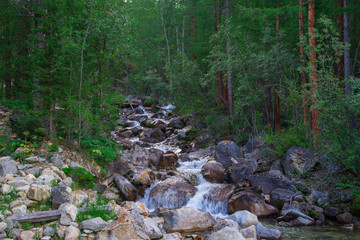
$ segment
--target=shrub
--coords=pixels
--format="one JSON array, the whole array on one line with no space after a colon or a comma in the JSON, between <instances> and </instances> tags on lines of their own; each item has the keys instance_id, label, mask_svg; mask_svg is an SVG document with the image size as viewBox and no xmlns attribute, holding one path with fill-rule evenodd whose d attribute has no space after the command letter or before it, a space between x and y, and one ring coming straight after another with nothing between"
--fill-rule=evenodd
<instances>
[{"instance_id":1,"label":"shrub","mask_svg":"<svg viewBox=\"0 0 360 240\"><path fill-rule=\"evenodd\" d=\"M68 166L70 167L64 168L62 169L65 174L71 177L74 181L74 185L79 188L93 188L94 184L94 176L90 173L84 168L75 168Z\"/></svg>"}]
</instances>

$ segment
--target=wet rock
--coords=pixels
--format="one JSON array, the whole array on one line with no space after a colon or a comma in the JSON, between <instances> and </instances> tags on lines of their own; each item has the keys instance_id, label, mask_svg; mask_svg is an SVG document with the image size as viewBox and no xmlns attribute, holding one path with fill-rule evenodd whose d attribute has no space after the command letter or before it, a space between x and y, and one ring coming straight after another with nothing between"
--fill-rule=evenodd
<instances>
[{"instance_id":1,"label":"wet rock","mask_svg":"<svg viewBox=\"0 0 360 240\"><path fill-rule=\"evenodd\" d=\"M268 171L270 172L256 174L248 177L248 179L250 182L251 186L253 186L264 193L265 194L269 194L274 190L277 188L280 188L292 191L296 190L296 189L291 183L289 179L280 172L275 170Z\"/></svg>"},{"instance_id":2,"label":"wet rock","mask_svg":"<svg viewBox=\"0 0 360 240\"><path fill-rule=\"evenodd\" d=\"M69 187L60 186L56 186L52 188L52 206L54 209L58 209L60 205L64 203L68 203L71 201L71 197L72 189Z\"/></svg>"},{"instance_id":3,"label":"wet rock","mask_svg":"<svg viewBox=\"0 0 360 240\"><path fill-rule=\"evenodd\" d=\"M108 225L108 223L104 221L101 217L96 217L98 218L93 218L82 222L82 228L86 230L90 230L94 232L97 232L104 228Z\"/></svg>"},{"instance_id":4,"label":"wet rock","mask_svg":"<svg viewBox=\"0 0 360 240\"><path fill-rule=\"evenodd\" d=\"M71 204L67 203L63 204L59 207L60 213L61 211L60 221L59 221L61 225L69 226L72 221L73 223L76 219L76 218L78 211L77 207Z\"/></svg>"},{"instance_id":5,"label":"wet rock","mask_svg":"<svg viewBox=\"0 0 360 240\"><path fill-rule=\"evenodd\" d=\"M257 164L255 160L245 160L247 161L242 161L231 166L228 171L232 182L239 183L246 179L254 173L257 169Z\"/></svg>"},{"instance_id":6,"label":"wet rock","mask_svg":"<svg viewBox=\"0 0 360 240\"><path fill-rule=\"evenodd\" d=\"M246 228L252 225L258 224L259 223L258 218L257 216L250 212L246 210L242 211L238 211L229 216L229 219L234 221L238 224L240 228Z\"/></svg>"},{"instance_id":7,"label":"wet rock","mask_svg":"<svg viewBox=\"0 0 360 240\"><path fill-rule=\"evenodd\" d=\"M11 174L15 174L17 172L17 168L16 163L14 160L5 160L0 162L0 178L2 178L6 176L4 175Z\"/></svg>"},{"instance_id":8,"label":"wet rock","mask_svg":"<svg viewBox=\"0 0 360 240\"><path fill-rule=\"evenodd\" d=\"M331 208L326 208L324 212L325 215L329 217L335 217L340 214L343 213L343 210L339 209L341 208L333 207L329 207Z\"/></svg>"},{"instance_id":9,"label":"wet rock","mask_svg":"<svg viewBox=\"0 0 360 240\"><path fill-rule=\"evenodd\" d=\"M309 216L307 216L303 211L306 209L299 209L301 206L293 204L285 204L282 210L280 216L276 219L279 221L284 221L289 222L300 217L314 222L314 219Z\"/></svg>"},{"instance_id":10,"label":"wet rock","mask_svg":"<svg viewBox=\"0 0 360 240\"><path fill-rule=\"evenodd\" d=\"M316 153L315 152L311 150L298 147L293 147L287 151L286 155L282 162L282 164L286 176L292 176L295 174L303 174L310 171L315 165L317 161Z\"/></svg>"},{"instance_id":11,"label":"wet rock","mask_svg":"<svg viewBox=\"0 0 360 240\"><path fill-rule=\"evenodd\" d=\"M163 196L169 195L170 197L166 201L169 206L176 207L180 207L186 205L189 198L195 195L197 189L193 183L189 180L181 176L174 176L166 179L165 181L159 182L154 186L150 192L150 196L154 201L156 206L162 206L163 202L161 201Z\"/></svg>"},{"instance_id":12,"label":"wet rock","mask_svg":"<svg viewBox=\"0 0 360 240\"><path fill-rule=\"evenodd\" d=\"M44 201L48 200L50 197L50 193L44 186L40 185L32 184L29 189L27 193L27 197L32 200L39 201L41 202Z\"/></svg>"},{"instance_id":13,"label":"wet rock","mask_svg":"<svg viewBox=\"0 0 360 240\"><path fill-rule=\"evenodd\" d=\"M308 218L300 217L297 218L289 222L290 226L311 226L315 225L315 221Z\"/></svg>"},{"instance_id":14,"label":"wet rock","mask_svg":"<svg viewBox=\"0 0 360 240\"><path fill-rule=\"evenodd\" d=\"M276 188L276 189L272 191L270 197L270 201L271 205L272 205L278 208L278 209L282 209L285 203L290 203L294 194L292 191L286 190L287 189Z\"/></svg>"},{"instance_id":15,"label":"wet rock","mask_svg":"<svg viewBox=\"0 0 360 240\"><path fill-rule=\"evenodd\" d=\"M197 210L190 207L184 207L184 208L172 210L167 210L161 213L161 215L164 219L164 229L168 232L193 232L198 231L211 230L216 223L215 219L214 219L210 213Z\"/></svg>"},{"instance_id":16,"label":"wet rock","mask_svg":"<svg viewBox=\"0 0 360 240\"><path fill-rule=\"evenodd\" d=\"M182 129L184 126L184 124L179 117L174 117L176 118L171 119L168 125L168 126L173 128L176 129Z\"/></svg>"},{"instance_id":17,"label":"wet rock","mask_svg":"<svg viewBox=\"0 0 360 240\"><path fill-rule=\"evenodd\" d=\"M73 226L70 226L66 228L65 232L65 236L64 240L77 240L79 238L80 234L80 230L77 228Z\"/></svg>"},{"instance_id":18,"label":"wet rock","mask_svg":"<svg viewBox=\"0 0 360 240\"><path fill-rule=\"evenodd\" d=\"M216 160L220 163L226 168L230 167L232 164L240 162L243 156L240 147L236 145L236 143L232 141L223 141L219 143L218 143L215 149L215 156Z\"/></svg>"},{"instance_id":19,"label":"wet rock","mask_svg":"<svg viewBox=\"0 0 360 240\"><path fill-rule=\"evenodd\" d=\"M336 220L340 223L345 224L351 224L353 222L354 218L352 214L347 212L340 214L336 216Z\"/></svg>"},{"instance_id":20,"label":"wet rock","mask_svg":"<svg viewBox=\"0 0 360 240\"><path fill-rule=\"evenodd\" d=\"M120 190L123 195L124 195L126 199L130 201L134 201L136 199L137 195L137 191L135 187L125 178L122 176L117 174L116 176L115 174L114 180L117 186Z\"/></svg>"},{"instance_id":21,"label":"wet rock","mask_svg":"<svg viewBox=\"0 0 360 240\"><path fill-rule=\"evenodd\" d=\"M212 201L216 203L223 202L228 202L228 201L233 194L236 188L236 186L231 184L223 184L225 185L221 185L211 190L211 192L207 195L205 197L212 200Z\"/></svg>"},{"instance_id":22,"label":"wet rock","mask_svg":"<svg viewBox=\"0 0 360 240\"><path fill-rule=\"evenodd\" d=\"M219 240L230 239L245 240L245 239L242 235L237 228L230 227L226 227L222 229L210 235L211 236L207 239L210 240Z\"/></svg>"},{"instance_id":23,"label":"wet rock","mask_svg":"<svg viewBox=\"0 0 360 240\"><path fill-rule=\"evenodd\" d=\"M257 235L260 239L275 240L281 239L282 234L281 233L279 230L273 229L269 229L265 227L260 223L259 223L255 225L256 229Z\"/></svg>"},{"instance_id":24,"label":"wet rock","mask_svg":"<svg viewBox=\"0 0 360 240\"><path fill-rule=\"evenodd\" d=\"M142 240L149 240L150 238L146 235L142 229L134 220L130 215L119 215L117 220L114 221L105 228L98 232L96 236L96 240L111 240L115 239L120 240L127 240L131 239Z\"/></svg>"},{"instance_id":25,"label":"wet rock","mask_svg":"<svg viewBox=\"0 0 360 240\"><path fill-rule=\"evenodd\" d=\"M228 214L232 214L238 211L245 210L249 211L257 216L269 216L278 213L278 210L274 207L268 204L267 204L255 194L251 192L238 192L233 195L230 199L228 203Z\"/></svg>"},{"instance_id":26,"label":"wet rock","mask_svg":"<svg viewBox=\"0 0 360 240\"><path fill-rule=\"evenodd\" d=\"M354 199L354 193L353 189L349 188L345 188L347 189L344 189L340 191L340 195L341 201L346 202L348 202Z\"/></svg>"},{"instance_id":27,"label":"wet rock","mask_svg":"<svg viewBox=\"0 0 360 240\"><path fill-rule=\"evenodd\" d=\"M159 169L174 170L176 170L176 168L178 165L178 156L173 152L169 151L165 153L164 153L159 165Z\"/></svg>"},{"instance_id":28,"label":"wet rock","mask_svg":"<svg viewBox=\"0 0 360 240\"><path fill-rule=\"evenodd\" d=\"M212 183L223 183L224 181L224 179L225 169L221 163L214 161L210 161L206 163L202 166L201 173L205 180Z\"/></svg>"}]
</instances>

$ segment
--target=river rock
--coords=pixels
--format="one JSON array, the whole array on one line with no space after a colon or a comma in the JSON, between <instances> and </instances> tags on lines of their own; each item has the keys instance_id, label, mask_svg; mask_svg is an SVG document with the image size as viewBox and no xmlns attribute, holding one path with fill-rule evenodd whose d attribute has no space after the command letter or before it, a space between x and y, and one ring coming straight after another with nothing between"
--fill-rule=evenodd
<instances>
[{"instance_id":1,"label":"river rock","mask_svg":"<svg viewBox=\"0 0 360 240\"><path fill-rule=\"evenodd\" d=\"M52 227L49 226L45 227L45 228L43 232L43 235L46 236L52 237L55 233L55 229Z\"/></svg>"},{"instance_id":2,"label":"river rock","mask_svg":"<svg viewBox=\"0 0 360 240\"><path fill-rule=\"evenodd\" d=\"M153 128L155 129L144 129L143 134L143 135L140 139L141 141L151 143L156 143L164 141L166 138L166 137L163 131L157 128Z\"/></svg>"},{"instance_id":3,"label":"river rock","mask_svg":"<svg viewBox=\"0 0 360 240\"><path fill-rule=\"evenodd\" d=\"M82 222L82 228L86 230L90 230L94 232L97 232L104 228L108 225L108 223L104 221L101 217L96 217L98 218L93 218Z\"/></svg>"},{"instance_id":4,"label":"river rock","mask_svg":"<svg viewBox=\"0 0 360 240\"><path fill-rule=\"evenodd\" d=\"M255 194L251 192L238 192L233 195L230 199L228 203L228 213L231 214L241 210L247 210L256 215L257 216L269 216L278 213L278 210L274 207L268 204L267 204Z\"/></svg>"},{"instance_id":5,"label":"river rock","mask_svg":"<svg viewBox=\"0 0 360 240\"><path fill-rule=\"evenodd\" d=\"M155 221L151 218L140 214L140 213L135 210L132 210L130 213L131 215L139 226L141 226L142 229L145 233L147 235L152 239L157 239L161 237L162 235L161 231L158 226L156 221Z\"/></svg>"},{"instance_id":6,"label":"river rock","mask_svg":"<svg viewBox=\"0 0 360 240\"><path fill-rule=\"evenodd\" d=\"M306 199L309 204L316 204L320 206L322 206L326 205L329 201L329 194L328 192L324 192L312 190L311 193Z\"/></svg>"},{"instance_id":7,"label":"river rock","mask_svg":"<svg viewBox=\"0 0 360 240\"><path fill-rule=\"evenodd\" d=\"M71 197L72 189L69 187L60 186L56 186L52 188L52 207L55 209L59 208L60 205L64 203L68 203L71 201Z\"/></svg>"},{"instance_id":8,"label":"river rock","mask_svg":"<svg viewBox=\"0 0 360 240\"><path fill-rule=\"evenodd\" d=\"M73 205L68 203L64 203L59 207L60 213L61 211L60 221L59 221L61 225L69 226L72 221L73 223L76 219L76 218L78 211L77 207Z\"/></svg>"},{"instance_id":9,"label":"river rock","mask_svg":"<svg viewBox=\"0 0 360 240\"><path fill-rule=\"evenodd\" d=\"M297 189L291 184L291 183L289 179L280 172L275 170L271 170L271 171L263 173L259 173L248 177L248 179L250 182L251 186L255 187L259 190L263 192L265 194L269 194L274 190L277 188L280 188L292 191Z\"/></svg>"},{"instance_id":10,"label":"river rock","mask_svg":"<svg viewBox=\"0 0 360 240\"><path fill-rule=\"evenodd\" d=\"M179 117L175 117L171 119L168 125L168 126L173 128L176 129L182 129L184 126L184 124Z\"/></svg>"},{"instance_id":11,"label":"river rock","mask_svg":"<svg viewBox=\"0 0 360 240\"><path fill-rule=\"evenodd\" d=\"M210 161L206 163L202 166L201 173L205 180L212 183L223 183L224 181L224 179L225 169L221 163L214 161Z\"/></svg>"},{"instance_id":12,"label":"river rock","mask_svg":"<svg viewBox=\"0 0 360 240\"><path fill-rule=\"evenodd\" d=\"M137 202L125 201L127 202L123 202L122 205L123 208L129 211L134 210L134 209L142 215L146 216L149 215L150 211L142 202Z\"/></svg>"},{"instance_id":13,"label":"river rock","mask_svg":"<svg viewBox=\"0 0 360 240\"><path fill-rule=\"evenodd\" d=\"M195 195L197 189L193 183L189 180L184 177L180 176L174 176L166 179L165 181L159 182L150 190L150 195L155 202L155 205L160 206L164 203L161 202L163 196L169 195L171 197L166 200L170 207L180 207L186 205L189 198Z\"/></svg>"},{"instance_id":14,"label":"river rock","mask_svg":"<svg viewBox=\"0 0 360 240\"><path fill-rule=\"evenodd\" d=\"M229 219L232 220L238 224L240 228L246 228L252 225L259 223L258 218L256 215L246 210L242 210L244 211L238 211L229 216Z\"/></svg>"},{"instance_id":15,"label":"river rock","mask_svg":"<svg viewBox=\"0 0 360 240\"><path fill-rule=\"evenodd\" d=\"M238 223L230 219L225 219L223 220L222 220L215 224L213 228L213 232L216 232L226 227L230 227L237 228L238 230L239 226Z\"/></svg>"},{"instance_id":16,"label":"river rock","mask_svg":"<svg viewBox=\"0 0 360 240\"><path fill-rule=\"evenodd\" d=\"M5 160L0 162L0 178L6 177L4 176L8 174L13 174L17 173L17 166L15 161L13 160Z\"/></svg>"},{"instance_id":17,"label":"river rock","mask_svg":"<svg viewBox=\"0 0 360 240\"><path fill-rule=\"evenodd\" d=\"M124 161L118 161L111 163L108 167L109 171L113 174L118 174L123 176L131 172L131 167L130 169L129 163L128 163ZM125 154L125 151L124 152Z\"/></svg>"},{"instance_id":18,"label":"river rock","mask_svg":"<svg viewBox=\"0 0 360 240\"><path fill-rule=\"evenodd\" d=\"M131 239L138 240L150 240L150 239L144 232L141 227L135 221L130 215L125 214L123 215L119 215L117 219L110 224L105 228L98 232L96 236L96 240L127 240Z\"/></svg>"},{"instance_id":19,"label":"river rock","mask_svg":"<svg viewBox=\"0 0 360 240\"><path fill-rule=\"evenodd\" d=\"M217 161L223 165L226 169L232 165L232 164L240 162L243 156L240 148L235 142L231 141L221 141L223 142L218 143L215 149L215 155L216 161Z\"/></svg>"},{"instance_id":20,"label":"river rock","mask_svg":"<svg viewBox=\"0 0 360 240\"><path fill-rule=\"evenodd\" d=\"M206 198L214 202L215 203L224 202L228 202L228 201L233 194L236 188L236 186L231 184L224 184L219 186L218 186L213 189L212 189L210 193L205 195L205 199Z\"/></svg>"},{"instance_id":21,"label":"river rock","mask_svg":"<svg viewBox=\"0 0 360 240\"><path fill-rule=\"evenodd\" d=\"M214 136L210 134L206 133L204 133L197 137L196 137L192 143L192 147L197 148L201 148L208 147L214 144Z\"/></svg>"},{"instance_id":22,"label":"river rock","mask_svg":"<svg viewBox=\"0 0 360 240\"><path fill-rule=\"evenodd\" d=\"M142 185L149 186L154 182L156 177L154 172L149 169L145 168L137 168L139 169L134 169L134 173L135 172L132 176L132 182L136 185Z\"/></svg>"},{"instance_id":23,"label":"river rock","mask_svg":"<svg viewBox=\"0 0 360 240\"><path fill-rule=\"evenodd\" d=\"M174 170L176 170L176 168L178 165L178 156L173 152L169 151L165 153L164 152L162 158L159 165L159 169Z\"/></svg>"},{"instance_id":24,"label":"river rock","mask_svg":"<svg viewBox=\"0 0 360 240\"><path fill-rule=\"evenodd\" d=\"M304 213L307 209L304 208L306 207L299 204L284 204L283 208L280 215L277 219L279 221L284 221L288 222L293 220L299 217L301 217L305 219L307 219L314 222L314 219Z\"/></svg>"},{"instance_id":25,"label":"river rock","mask_svg":"<svg viewBox=\"0 0 360 240\"><path fill-rule=\"evenodd\" d=\"M168 234L164 234L162 238L160 239L163 240L183 240L183 238L180 233L172 233Z\"/></svg>"},{"instance_id":26,"label":"river rock","mask_svg":"<svg viewBox=\"0 0 360 240\"><path fill-rule=\"evenodd\" d=\"M281 238L282 234L281 233L279 230L273 229L269 229L265 227L260 223L259 223L255 225L256 229L257 236L261 239L274 240L282 239Z\"/></svg>"},{"instance_id":27,"label":"river rock","mask_svg":"<svg viewBox=\"0 0 360 240\"><path fill-rule=\"evenodd\" d=\"M190 207L186 207L178 209L170 210L166 210L160 213L164 220L164 229L168 232L193 232L198 231L211 230L216 223L215 219L214 219L210 213L197 210Z\"/></svg>"},{"instance_id":28,"label":"river rock","mask_svg":"<svg viewBox=\"0 0 360 240\"><path fill-rule=\"evenodd\" d=\"M301 217L299 217L289 222L290 226L311 226L315 225L315 221L311 220L312 219Z\"/></svg>"},{"instance_id":29,"label":"river rock","mask_svg":"<svg viewBox=\"0 0 360 240\"><path fill-rule=\"evenodd\" d=\"M254 173L257 169L257 164L255 160L245 160L247 161L242 161L231 166L228 171L232 182L239 183L246 179Z\"/></svg>"},{"instance_id":30,"label":"river rock","mask_svg":"<svg viewBox=\"0 0 360 240\"><path fill-rule=\"evenodd\" d=\"M286 176L292 176L295 174L303 174L310 171L315 165L317 161L316 153L310 149L306 149L298 147L294 147L290 149L289 149L286 154L284 160L283 158L282 164Z\"/></svg>"},{"instance_id":31,"label":"river rock","mask_svg":"<svg viewBox=\"0 0 360 240\"><path fill-rule=\"evenodd\" d=\"M245 240L245 239L242 235L237 228L230 227L226 227L222 229L210 235L211 236L207 239L210 240L217 240L232 239L241 240Z\"/></svg>"},{"instance_id":32,"label":"river rock","mask_svg":"<svg viewBox=\"0 0 360 240\"><path fill-rule=\"evenodd\" d=\"M271 205L272 205L278 208L278 209L282 209L285 203L290 203L294 194L292 191L286 190L287 189L276 188L276 189L272 191L270 197L270 201Z\"/></svg>"},{"instance_id":33,"label":"river rock","mask_svg":"<svg viewBox=\"0 0 360 240\"><path fill-rule=\"evenodd\" d=\"M57 157L51 157L51 163L60 169L62 169L64 164L64 160L60 157L56 156Z\"/></svg>"},{"instance_id":34,"label":"river rock","mask_svg":"<svg viewBox=\"0 0 360 240\"><path fill-rule=\"evenodd\" d=\"M44 186L40 185L32 184L29 189L27 193L27 197L32 200L39 201L41 202L44 201L48 200L50 198L50 194L49 192Z\"/></svg>"},{"instance_id":35,"label":"river rock","mask_svg":"<svg viewBox=\"0 0 360 240\"><path fill-rule=\"evenodd\" d=\"M343 224L349 224L353 222L354 218L352 214L347 212L340 214L336 216L336 220L340 223Z\"/></svg>"},{"instance_id":36,"label":"river rock","mask_svg":"<svg viewBox=\"0 0 360 240\"><path fill-rule=\"evenodd\" d=\"M149 153L148 160L150 164L157 167L158 166L159 166L162 160L163 156L163 152L161 150L153 148L151 148L150 150L149 148Z\"/></svg>"},{"instance_id":37,"label":"river rock","mask_svg":"<svg viewBox=\"0 0 360 240\"><path fill-rule=\"evenodd\" d=\"M343 213L343 210L339 208L335 207L328 207L330 208L326 208L324 212L324 214L328 217L335 217L340 214Z\"/></svg>"},{"instance_id":38,"label":"river rock","mask_svg":"<svg viewBox=\"0 0 360 240\"><path fill-rule=\"evenodd\" d=\"M77 228L73 226L68 226L65 231L65 236L64 240L77 240L79 238L80 234L80 230Z\"/></svg>"},{"instance_id":39,"label":"river rock","mask_svg":"<svg viewBox=\"0 0 360 240\"><path fill-rule=\"evenodd\" d=\"M243 236L247 239L255 239L253 240L257 239L257 236L256 229L255 225L252 225L248 227L240 230L240 232L242 235Z\"/></svg>"},{"instance_id":40,"label":"river rock","mask_svg":"<svg viewBox=\"0 0 360 240\"><path fill-rule=\"evenodd\" d=\"M114 180L117 186L120 190L123 195L125 196L126 200L133 201L136 199L137 195L137 191L135 187L124 177L120 175L116 174L118 175L115 175Z\"/></svg>"}]
</instances>

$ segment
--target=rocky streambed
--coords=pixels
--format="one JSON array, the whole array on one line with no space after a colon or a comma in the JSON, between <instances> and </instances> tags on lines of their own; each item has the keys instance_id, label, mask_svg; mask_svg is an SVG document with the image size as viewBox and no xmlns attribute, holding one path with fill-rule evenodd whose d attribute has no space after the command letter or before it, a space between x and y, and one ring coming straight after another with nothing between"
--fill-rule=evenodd
<instances>
[{"instance_id":1,"label":"rocky streambed","mask_svg":"<svg viewBox=\"0 0 360 240\"><path fill-rule=\"evenodd\" d=\"M245 147L239 147L235 142L227 140L215 141L211 135L204 133L198 134L191 128L191 117L179 117L171 113L173 105L144 107L140 100L132 100L130 104L121 108L118 123L120 127L110 134L125 149L120 158L107 166L108 174L98 174L88 164L66 150L53 153L47 157L42 148L38 153L19 161L10 156L0 157L0 239L26 239L107 240L152 239L178 240L259 239L359 239L360 235L357 227L358 219L349 212L345 205L333 204L331 198L333 192L309 188L307 181L298 174L308 172L315 167L321 172L325 171L335 174L338 166L330 161L326 166L318 166L317 154L311 150L293 147L282 160L278 160L264 153L270 150L260 139L252 139ZM79 169L95 176L98 183L94 185L94 189L83 189L81 185L73 189L76 176L68 176L61 170L68 167ZM336 193L342 202L351 201L351 194L347 190ZM0 126L9 119L9 112L0 111ZM17 152L27 150L20 147Z\"/></svg>"}]
</instances>

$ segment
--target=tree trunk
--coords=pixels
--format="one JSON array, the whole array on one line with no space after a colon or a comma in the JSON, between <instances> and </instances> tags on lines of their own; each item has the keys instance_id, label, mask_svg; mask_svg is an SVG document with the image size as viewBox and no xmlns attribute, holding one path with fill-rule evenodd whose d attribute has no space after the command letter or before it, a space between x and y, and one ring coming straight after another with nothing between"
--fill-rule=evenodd
<instances>
[{"instance_id":1,"label":"tree trunk","mask_svg":"<svg viewBox=\"0 0 360 240\"><path fill-rule=\"evenodd\" d=\"M164 23L163 16L160 12L161 19L163 26L164 34L166 42L167 49L167 53L168 57L167 62L170 63L170 53L169 42L168 38L165 24Z\"/></svg>"},{"instance_id":2,"label":"tree trunk","mask_svg":"<svg viewBox=\"0 0 360 240\"><path fill-rule=\"evenodd\" d=\"M305 66L305 57L304 53L303 36L304 32L303 23L303 10L302 12L303 4L303 0L299 0L299 10L300 8L299 15L299 35L300 51L300 55L302 63L302 69L300 74L301 80L302 95L303 113L303 120L306 126L308 126L308 108L306 96L306 74L304 70Z\"/></svg>"},{"instance_id":3,"label":"tree trunk","mask_svg":"<svg viewBox=\"0 0 360 240\"><path fill-rule=\"evenodd\" d=\"M346 79L350 77L351 75L351 68L350 49L350 32L349 23L350 25L349 13L347 9L344 13L344 43L345 47L344 52L344 78ZM345 93L347 96L350 92L350 88L349 84L346 83L345 86ZM349 4L349 0L344 0L344 8L347 8Z\"/></svg>"},{"instance_id":4,"label":"tree trunk","mask_svg":"<svg viewBox=\"0 0 360 240\"><path fill-rule=\"evenodd\" d=\"M344 16L342 12L343 6L343 0L338 0L338 12L337 23L339 34L339 42L342 43L343 43L344 39L343 32L344 34ZM337 72L337 76L340 81L342 81L344 78L344 54L343 54L339 56L338 57Z\"/></svg>"},{"instance_id":5,"label":"tree trunk","mask_svg":"<svg viewBox=\"0 0 360 240\"><path fill-rule=\"evenodd\" d=\"M316 143L316 139L315 138L319 135L318 120L318 112L316 108L316 103L317 81L317 74L316 67L317 69L316 56L316 44L314 35L315 17L315 0L310 0L309 5L308 12L309 10L309 31L310 53L310 73L311 101L311 105L312 127L312 131L314 139L315 144Z\"/></svg>"},{"instance_id":6,"label":"tree trunk","mask_svg":"<svg viewBox=\"0 0 360 240\"><path fill-rule=\"evenodd\" d=\"M232 92L233 94L232 87L232 78L231 59L231 45L230 26L230 11L229 0L227 0L225 1L226 7L225 5L226 11L226 27L228 31L226 44L227 54L227 81L228 95L229 101L228 99L228 104L229 118L231 122L233 119L233 97Z\"/></svg>"},{"instance_id":7,"label":"tree trunk","mask_svg":"<svg viewBox=\"0 0 360 240\"><path fill-rule=\"evenodd\" d=\"M158 22L158 73L161 77L161 5L160 7L161 1L159 0L158 5L158 12L159 10L158 15L159 13L158 19L159 17Z\"/></svg>"},{"instance_id":8,"label":"tree trunk","mask_svg":"<svg viewBox=\"0 0 360 240\"><path fill-rule=\"evenodd\" d=\"M279 79L277 73L276 74L276 80L275 99L274 108L275 112L274 121L274 127L276 132L280 132L281 127L280 120L281 116L280 115L280 106L279 87L280 84ZM279 31L280 25L280 14L278 13L276 17L276 40L277 50L279 53L279 47L280 35ZM280 4L278 0L277 3L277 8L280 8Z\"/></svg>"},{"instance_id":9,"label":"tree trunk","mask_svg":"<svg viewBox=\"0 0 360 240\"><path fill-rule=\"evenodd\" d=\"M182 53L185 54L185 16L183 16L183 20L182 35Z\"/></svg>"}]
</instances>

